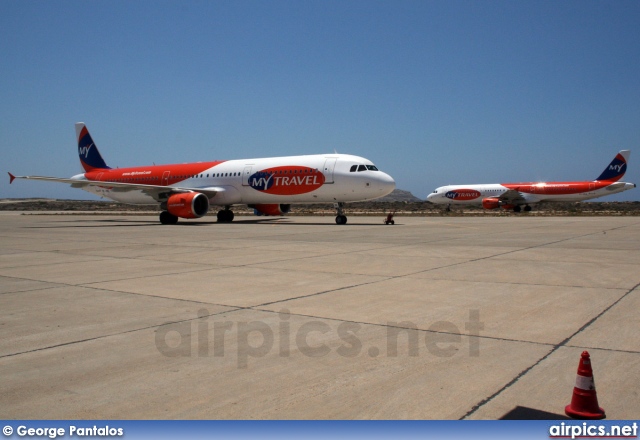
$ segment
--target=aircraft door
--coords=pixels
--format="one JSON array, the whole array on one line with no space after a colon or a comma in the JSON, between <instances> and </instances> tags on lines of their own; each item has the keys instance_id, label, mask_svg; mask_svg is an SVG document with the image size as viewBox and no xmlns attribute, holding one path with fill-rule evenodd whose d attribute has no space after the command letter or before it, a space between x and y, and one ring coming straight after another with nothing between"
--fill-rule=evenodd
<instances>
[{"instance_id":1,"label":"aircraft door","mask_svg":"<svg viewBox=\"0 0 640 440\"><path fill-rule=\"evenodd\" d=\"M251 175L252 166L246 166L243 171L242 184L244 186L249 186L249 178Z\"/></svg>"},{"instance_id":2,"label":"aircraft door","mask_svg":"<svg viewBox=\"0 0 640 440\"><path fill-rule=\"evenodd\" d=\"M330 183L334 183L334 171L337 160L337 158L327 158L324 165L323 169L323 173L325 178L325 184Z\"/></svg>"},{"instance_id":3,"label":"aircraft door","mask_svg":"<svg viewBox=\"0 0 640 440\"><path fill-rule=\"evenodd\" d=\"M165 171L163 174L161 182L162 187L163 186L167 186L169 185L169 181L170 171Z\"/></svg>"}]
</instances>

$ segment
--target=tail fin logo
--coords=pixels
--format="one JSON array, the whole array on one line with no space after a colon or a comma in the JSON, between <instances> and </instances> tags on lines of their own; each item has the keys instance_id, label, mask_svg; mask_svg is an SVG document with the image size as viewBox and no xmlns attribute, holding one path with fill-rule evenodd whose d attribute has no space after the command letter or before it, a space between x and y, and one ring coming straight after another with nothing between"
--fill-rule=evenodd
<instances>
[{"instance_id":1,"label":"tail fin logo","mask_svg":"<svg viewBox=\"0 0 640 440\"><path fill-rule=\"evenodd\" d=\"M612 170L618 172L616 173L620 173L622 170L622 168L627 164L621 164L613 165L613 164L609 166L609 170Z\"/></svg>"},{"instance_id":2,"label":"tail fin logo","mask_svg":"<svg viewBox=\"0 0 640 440\"><path fill-rule=\"evenodd\" d=\"M92 143L88 146L79 147L79 155L84 157L86 160L88 157L90 149L95 145Z\"/></svg>"},{"instance_id":3,"label":"tail fin logo","mask_svg":"<svg viewBox=\"0 0 640 440\"><path fill-rule=\"evenodd\" d=\"M626 172L627 164L627 159L629 155L629 151L624 150L619 153L616 156L612 161L602 173L596 180L601 181L616 181L622 178Z\"/></svg>"},{"instance_id":4,"label":"tail fin logo","mask_svg":"<svg viewBox=\"0 0 640 440\"><path fill-rule=\"evenodd\" d=\"M83 123L76 123L76 131L78 142L78 152L80 161L85 171L89 172L98 169L109 169L101 155L86 127Z\"/></svg>"}]
</instances>

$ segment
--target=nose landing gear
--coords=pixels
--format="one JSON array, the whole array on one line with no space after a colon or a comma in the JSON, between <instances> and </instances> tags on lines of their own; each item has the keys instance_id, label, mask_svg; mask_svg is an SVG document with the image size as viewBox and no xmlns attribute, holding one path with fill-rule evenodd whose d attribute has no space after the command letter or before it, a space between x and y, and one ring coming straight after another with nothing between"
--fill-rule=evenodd
<instances>
[{"instance_id":1,"label":"nose landing gear","mask_svg":"<svg viewBox=\"0 0 640 440\"><path fill-rule=\"evenodd\" d=\"M347 223L347 217L344 213L343 209L344 205L343 201L338 203L334 203L334 206L336 210L337 214L336 219L335 217L336 224L341 225L343 225Z\"/></svg>"}]
</instances>

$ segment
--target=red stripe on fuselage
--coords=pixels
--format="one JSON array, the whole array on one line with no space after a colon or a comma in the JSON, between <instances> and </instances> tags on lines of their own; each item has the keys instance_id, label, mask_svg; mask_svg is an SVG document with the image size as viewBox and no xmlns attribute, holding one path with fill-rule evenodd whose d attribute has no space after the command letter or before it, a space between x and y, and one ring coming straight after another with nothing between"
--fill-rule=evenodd
<instances>
[{"instance_id":1,"label":"red stripe on fuselage","mask_svg":"<svg viewBox=\"0 0 640 440\"><path fill-rule=\"evenodd\" d=\"M158 165L143 167L122 168L114 169L95 169L84 174L88 180L110 182L130 183L163 186L172 185L200 174L209 169L225 162L226 161L216 161L214 162L203 162L183 164ZM165 174L169 170L168 182Z\"/></svg>"},{"instance_id":2,"label":"red stripe on fuselage","mask_svg":"<svg viewBox=\"0 0 640 440\"><path fill-rule=\"evenodd\" d=\"M594 181L592 182L547 182L543 184L539 183L506 183L501 185L511 190L515 190L519 192L532 194L553 195L566 195L583 193L600 189L610 185L615 182L609 181Z\"/></svg>"}]
</instances>

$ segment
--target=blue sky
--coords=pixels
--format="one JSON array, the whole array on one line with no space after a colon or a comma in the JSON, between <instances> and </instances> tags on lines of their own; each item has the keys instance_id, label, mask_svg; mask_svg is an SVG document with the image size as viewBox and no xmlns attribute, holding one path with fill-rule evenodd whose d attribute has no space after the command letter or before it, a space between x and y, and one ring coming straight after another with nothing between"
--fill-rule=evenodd
<instances>
[{"instance_id":1,"label":"blue sky","mask_svg":"<svg viewBox=\"0 0 640 440\"><path fill-rule=\"evenodd\" d=\"M364 155L395 178L398 186L424 199L436 186L450 184L595 179L619 149L632 149L630 168L623 180L640 184L640 1L378 1L374 0L220 1L23 1L0 1L0 148L3 170L22 175L70 176L81 171L76 152L74 122L85 121L108 164L112 167L332 152ZM8 176L0 184L0 197L92 198L90 194L59 184L18 181L9 187ZM639 189L601 200L640 200Z\"/></svg>"}]
</instances>

